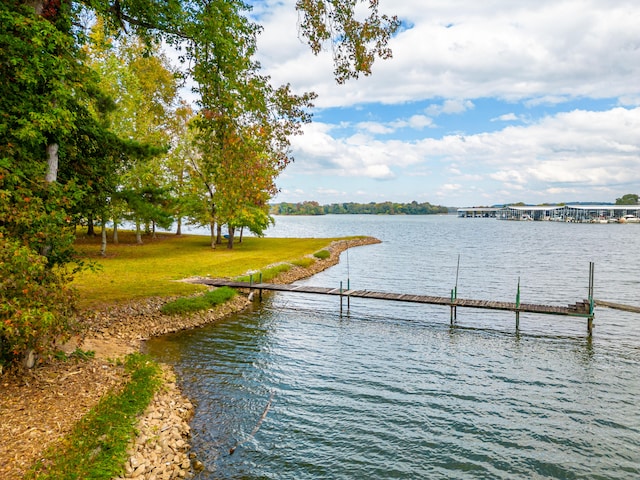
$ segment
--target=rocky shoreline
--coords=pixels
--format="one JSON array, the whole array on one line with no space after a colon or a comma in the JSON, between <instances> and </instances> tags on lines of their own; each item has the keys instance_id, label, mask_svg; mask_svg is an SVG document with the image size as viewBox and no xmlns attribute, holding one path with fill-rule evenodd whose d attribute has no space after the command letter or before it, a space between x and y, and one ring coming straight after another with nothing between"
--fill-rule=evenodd
<instances>
[{"instance_id":1,"label":"rocky shoreline","mask_svg":"<svg viewBox=\"0 0 640 480\"><path fill-rule=\"evenodd\" d=\"M118 387L122 382L122 372L110 360L140 350L143 341L151 337L206 325L246 308L250 303L246 296L241 295L217 308L184 316L168 316L160 313L160 308L168 299L152 298L85 313L82 321L88 326L82 338L77 339L70 347L70 352L79 346L82 350L95 352L95 359L78 365L74 379L82 382L87 400L80 411L82 415L92 407L107 390L105 386ZM176 383L175 376L169 367L163 366L164 384L137 425L139 435L129 448L129 459L125 467L125 475L118 480L163 480L189 478L205 467L190 453L189 436L190 432L189 423L194 408L190 400L183 396ZM76 407L75 416L59 412L55 415L39 415L31 410L29 399L53 382L57 387L49 400L41 398L42 404L51 405L53 398L64 397L66 406L75 403L74 394L67 389L63 376L68 367L34 372L24 385L5 384L10 401L0 400L3 423L0 427L0 451L7 450L6 461L0 468L0 478L22 478L27 467L36 461L48 445L65 435L80 416ZM290 283L313 275L338 263L340 253L349 248L380 242L371 236L335 241L326 249L331 253L327 259L318 259L307 268L291 265L291 269L278 276L273 283ZM35 422L39 423L37 444L27 446L19 439ZM105 374L108 381L100 380ZM51 417L56 427L51 427Z\"/></svg>"}]
</instances>

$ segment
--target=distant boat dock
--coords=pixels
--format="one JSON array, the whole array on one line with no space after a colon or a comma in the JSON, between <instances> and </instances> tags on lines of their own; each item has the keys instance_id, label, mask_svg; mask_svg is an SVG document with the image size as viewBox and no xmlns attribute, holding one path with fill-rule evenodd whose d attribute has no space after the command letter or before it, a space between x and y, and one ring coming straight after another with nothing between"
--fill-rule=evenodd
<instances>
[{"instance_id":1,"label":"distant boat dock","mask_svg":"<svg viewBox=\"0 0 640 480\"><path fill-rule=\"evenodd\" d=\"M290 284L274 284L258 282L254 284L252 276L250 282L243 282L224 279L215 279L201 278L191 282L216 287L228 287L258 291L261 298L263 290L272 291L336 296L340 297L340 310L342 311L344 298L349 303L351 298L359 298L447 306L451 311L451 325L456 321L458 307L515 312L516 321L516 330L518 330L520 313L556 315L586 318L588 335L592 334L594 314L593 287L593 262L590 266L589 298L567 306L558 306L520 303L520 291L519 284L515 302L506 302L457 298L456 288L452 289L450 297L446 297L384 292L365 290L344 289L341 283L339 288L324 287Z\"/></svg>"},{"instance_id":2,"label":"distant boat dock","mask_svg":"<svg viewBox=\"0 0 640 480\"><path fill-rule=\"evenodd\" d=\"M461 218L494 218L502 220L541 221L550 221L576 223L640 223L640 205L545 205L541 206L512 205L503 207L470 207L457 209L457 215Z\"/></svg>"}]
</instances>

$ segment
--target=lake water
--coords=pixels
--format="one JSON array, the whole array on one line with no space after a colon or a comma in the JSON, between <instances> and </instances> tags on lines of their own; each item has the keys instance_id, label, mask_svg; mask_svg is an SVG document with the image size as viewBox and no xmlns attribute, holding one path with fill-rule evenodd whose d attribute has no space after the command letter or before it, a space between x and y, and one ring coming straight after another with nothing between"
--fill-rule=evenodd
<instances>
[{"instance_id":1,"label":"lake water","mask_svg":"<svg viewBox=\"0 0 640 480\"><path fill-rule=\"evenodd\" d=\"M340 314L339 298L287 293L269 295L252 309L211 326L151 340L146 347L153 356L176 367L186 394L196 400L192 446L207 468L198 479L634 479L640 477L640 315L597 308L593 338L586 337L586 319L521 314L519 332L515 332L515 314L459 308L456 326L450 326L448 308L356 299ZM565 305L587 298L589 261L595 262L595 299L640 305L640 225L592 225L543 222L507 222L490 219L460 219L453 216L346 216L278 217L268 236L297 237L375 236L383 242L343 252L340 264L301 283L335 287L349 279L351 288L448 296L455 283L459 256L458 297L514 301L519 279L522 302Z\"/></svg>"}]
</instances>

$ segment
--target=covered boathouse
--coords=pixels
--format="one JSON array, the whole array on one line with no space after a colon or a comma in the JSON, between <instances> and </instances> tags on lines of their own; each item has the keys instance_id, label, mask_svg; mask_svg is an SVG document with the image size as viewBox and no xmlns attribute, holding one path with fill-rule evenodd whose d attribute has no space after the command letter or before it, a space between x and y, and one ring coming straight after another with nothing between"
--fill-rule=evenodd
<instances>
[{"instance_id":1,"label":"covered boathouse","mask_svg":"<svg viewBox=\"0 0 640 480\"><path fill-rule=\"evenodd\" d=\"M465 218L495 218L503 220L536 221L551 221L585 223L640 223L640 205L561 205L525 206L520 205L516 206L506 206L501 208L475 207L457 209L458 217Z\"/></svg>"},{"instance_id":2,"label":"covered boathouse","mask_svg":"<svg viewBox=\"0 0 640 480\"><path fill-rule=\"evenodd\" d=\"M498 212L502 209L493 207L470 207L466 208L461 208L457 209L457 213L458 217L467 218L497 218Z\"/></svg>"}]
</instances>

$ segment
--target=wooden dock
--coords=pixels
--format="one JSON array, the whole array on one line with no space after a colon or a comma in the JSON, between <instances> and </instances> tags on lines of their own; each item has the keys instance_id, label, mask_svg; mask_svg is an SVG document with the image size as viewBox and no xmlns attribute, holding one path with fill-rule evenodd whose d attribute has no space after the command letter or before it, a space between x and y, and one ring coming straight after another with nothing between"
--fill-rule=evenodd
<instances>
[{"instance_id":1,"label":"wooden dock","mask_svg":"<svg viewBox=\"0 0 640 480\"><path fill-rule=\"evenodd\" d=\"M200 279L193 282L216 287L226 287L264 291L293 292L311 294L340 296L342 308L342 299L361 298L446 306L451 308L451 321L455 320L457 307L504 311L510 311L516 313L516 328L519 328L519 313L525 313L555 315L579 317L588 319L588 333L592 332L593 310L593 303L587 300L566 306L560 306L520 303L457 298L421 295L394 293L365 290L344 289L291 284L279 284L244 282L233 281L224 279Z\"/></svg>"}]
</instances>

